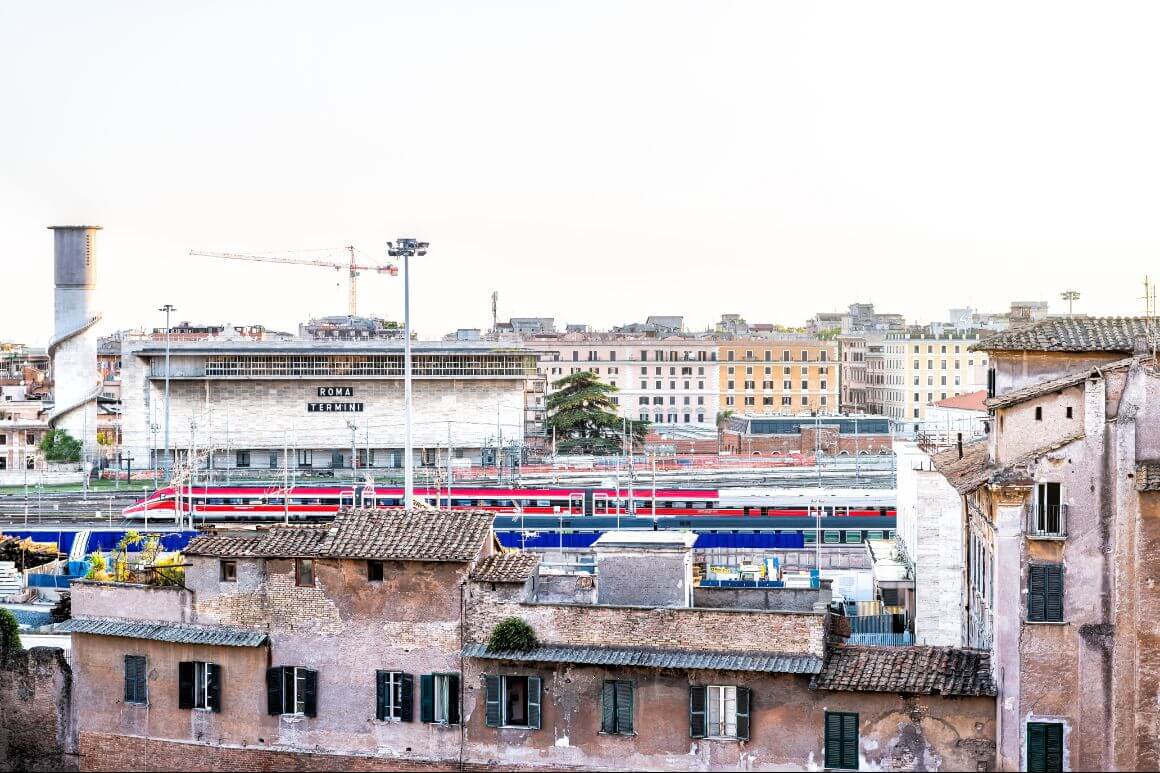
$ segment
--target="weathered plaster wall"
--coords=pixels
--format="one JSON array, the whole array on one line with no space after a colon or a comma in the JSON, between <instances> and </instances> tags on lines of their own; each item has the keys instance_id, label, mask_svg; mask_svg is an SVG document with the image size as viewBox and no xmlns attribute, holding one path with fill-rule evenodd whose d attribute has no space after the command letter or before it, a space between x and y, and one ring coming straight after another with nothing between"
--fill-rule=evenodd
<instances>
[{"instance_id":1,"label":"weathered plaster wall","mask_svg":"<svg viewBox=\"0 0 1160 773\"><path fill-rule=\"evenodd\" d=\"M36 647L28 650L11 650L0 655L0 770L48 771L77 770L75 731L72 720L71 669L58 648Z\"/></svg>"},{"instance_id":2,"label":"weathered plaster wall","mask_svg":"<svg viewBox=\"0 0 1160 773\"><path fill-rule=\"evenodd\" d=\"M701 608L716 608L811 612L817 604L828 606L832 597L832 579L821 580L821 588L734 588L700 587L694 588L694 606Z\"/></svg>"},{"instance_id":3,"label":"weathered plaster wall","mask_svg":"<svg viewBox=\"0 0 1160 773\"><path fill-rule=\"evenodd\" d=\"M71 585L72 616L77 617L126 617L171 622L193 622L192 600L194 596L188 591L179 587L140 585L82 580L75 580Z\"/></svg>"},{"instance_id":4,"label":"weathered plaster wall","mask_svg":"<svg viewBox=\"0 0 1160 773\"><path fill-rule=\"evenodd\" d=\"M1065 376L1079 371L1122 359L1127 354L1114 352L1088 352L1080 353L1058 352L991 352L991 365L996 369L996 394L1000 395L1031 384Z\"/></svg>"},{"instance_id":5,"label":"weathered plaster wall","mask_svg":"<svg viewBox=\"0 0 1160 773\"><path fill-rule=\"evenodd\" d=\"M569 666L535 668L469 658L465 673L466 759L476 762L486 761L499 768L652 770L819 769L824 766L824 713L828 710L860 713L860 769L927 770L976 770L979 763L990 765L994 749L994 701L990 698L901 697L891 694L811 691L806 676L696 671L684 672ZM689 738L688 687L695 684L737 684L752 689L751 737L748 742ZM542 729L487 728L483 718L483 675L494 674L538 675L543 678ZM604 679L630 679L635 687L633 736L600 734L600 690Z\"/></svg>"},{"instance_id":6,"label":"weathered plaster wall","mask_svg":"<svg viewBox=\"0 0 1160 773\"><path fill-rule=\"evenodd\" d=\"M997 410L997 424L1001 427L995 460L1001 464L1011 463L1038 449L1045 448L1084 432L1084 403L1085 385L1081 384L1057 393L1053 393L1005 408ZM1041 408L1041 420L1035 420L1035 408ZM1066 414L1069 406L1072 410L1072 418L1068 419Z\"/></svg>"}]
</instances>

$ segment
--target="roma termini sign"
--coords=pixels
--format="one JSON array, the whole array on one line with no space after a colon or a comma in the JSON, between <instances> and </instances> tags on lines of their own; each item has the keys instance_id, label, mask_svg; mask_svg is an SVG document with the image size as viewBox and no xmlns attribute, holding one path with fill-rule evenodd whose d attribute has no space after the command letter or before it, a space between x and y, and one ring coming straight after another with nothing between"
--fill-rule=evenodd
<instances>
[{"instance_id":1,"label":"roma termini sign","mask_svg":"<svg viewBox=\"0 0 1160 773\"><path fill-rule=\"evenodd\" d=\"M363 403L358 402L307 402L307 412L363 412ZM319 386L317 390L317 397L354 397L354 389L350 386Z\"/></svg>"}]
</instances>

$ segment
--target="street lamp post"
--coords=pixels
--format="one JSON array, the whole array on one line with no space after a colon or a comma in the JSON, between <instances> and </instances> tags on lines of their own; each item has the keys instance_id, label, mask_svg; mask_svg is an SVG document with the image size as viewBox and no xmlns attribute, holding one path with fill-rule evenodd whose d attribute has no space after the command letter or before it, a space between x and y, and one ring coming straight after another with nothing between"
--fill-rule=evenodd
<instances>
[{"instance_id":1,"label":"street lamp post","mask_svg":"<svg viewBox=\"0 0 1160 773\"><path fill-rule=\"evenodd\" d=\"M412 429L412 380L411 335L409 311L409 258L425 256L429 246L429 242L421 242L411 238L401 238L394 242L388 242L388 256L403 258L404 299L404 416L405 431L404 446L404 509L409 516L413 510L414 479Z\"/></svg>"},{"instance_id":2,"label":"street lamp post","mask_svg":"<svg viewBox=\"0 0 1160 773\"><path fill-rule=\"evenodd\" d=\"M166 316L165 380L164 385L165 408L164 423L164 434L165 460L169 461L170 453L170 353L171 333L170 314L176 309L173 305L168 303L158 309L165 312ZM170 472L172 475L172 463L170 463Z\"/></svg>"}]
</instances>

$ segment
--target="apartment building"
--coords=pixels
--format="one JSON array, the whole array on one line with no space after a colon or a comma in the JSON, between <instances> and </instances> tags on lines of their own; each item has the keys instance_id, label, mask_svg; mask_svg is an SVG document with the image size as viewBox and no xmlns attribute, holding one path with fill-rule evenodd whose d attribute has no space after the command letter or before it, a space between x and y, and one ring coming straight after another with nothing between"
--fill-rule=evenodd
<instances>
[{"instance_id":1,"label":"apartment building","mask_svg":"<svg viewBox=\"0 0 1160 773\"><path fill-rule=\"evenodd\" d=\"M738 413L795 413L806 412L837 413L839 401L838 342L803 337L778 339L762 338L747 338L723 340L717 344L717 357L719 364L720 410Z\"/></svg>"},{"instance_id":2,"label":"apartment building","mask_svg":"<svg viewBox=\"0 0 1160 773\"><path fill-rule=\"evenodd\" d=\"M972 347L972 354L989 356L988 400L991 434L933 456L934 466L958 495L962 524L964 596L958 604L964 643L994 652L997 680L998 769L1031 771L1155 769L1160 766L1160 717L1155 698L1160 690L1160 669L1155 622L1160 611L1157 518L1160 514L1160 378L1151 350L1147 319L1070 317L1049 319L991 336ZM938 516L929 509L921 515L927 520Z\"/></svg>"},{"instance_id":3,"label":"apartment building","mask_svg":"<svg viewBox=\"0 0 1160 773\"><path fill-rule=\"evenodd\" d=\"M605 536L586 571L545 570L535 554L497 552L489 514L348 510L331 523L203 533L189 544L184 584L158 585L79 581L73 585L72 619L61 626L73 634L73 704L81 770L479 770L571 770L904 769L923 759L948 770L987 770L993 762L994 687L988 653L954 648L853 646L843 643L845 627L826 606L823 588L768 587L755 592L693 585L688 535L617 533ZM536 639L518 650L491 649L490 638L500 623L514 619L529 625Z\"/></svg>"},{"instance_id":4,"label":"apartment building","mask_svg":"<svg viewBox=\"0 0 1160 773\"><path fill-rule=\"evenodd\" d=\"M549 394L553 383L563 377L582 371L590 371L619 391L614 397L619 415L632 419L643 419L659 425L692 425L702 427L715 427L719 405L718 343L712 339L687 336L673 336L662 338L645 338L609 333L570 333L554 338L533 337L524 339L528 347L540 351L539 372L546 378Z\"/></svg>"},{"instance_id":5,"label":"apartment building","mask_svg":"<svg viewBox=\"0 0 1160 773\"><path fill-rule=\"evenodd\" d=\"M985 388L987 382L988 356L986 351L972 351L971 347L979 342L979 332L972 330L960 331L956 330L938 331L929 326L885 333L882 343L883 351L882 413L917 432L926 418L927 406L934 402Z\"/></svg>"}]
</instances>

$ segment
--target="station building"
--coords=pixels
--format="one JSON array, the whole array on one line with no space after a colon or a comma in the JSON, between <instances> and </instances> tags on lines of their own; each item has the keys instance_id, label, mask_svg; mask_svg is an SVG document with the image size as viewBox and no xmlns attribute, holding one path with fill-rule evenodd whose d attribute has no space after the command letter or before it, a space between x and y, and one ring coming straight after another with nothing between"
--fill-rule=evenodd
<instances>
[{"instance_id":1,"label":"station building","mask_svg":"<svg viewBox=\"0 0 1160 773\"><path fill-rule=\"evenodd\" d=\"M286 467L302 472L354 467L376 469L400 468L403 464L404 424L403 341L391 340L353 341L285 340L202 340L170 342L170 446L178 463L194 449L202 467L252 470L255 477L269 477ZM451 458L487 463L492 448L543 436L543 378L537 375L537 354L520 345L479 342L413 342L413 440L416 466L446 466L449 447ZM122 444L137 470L164 463L166 342L126 340L122 356Z\"/></svg>"}]
</instances>

